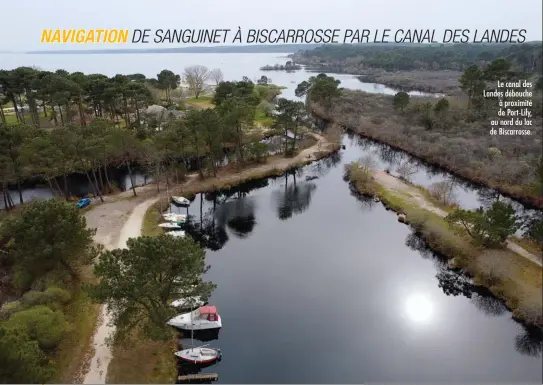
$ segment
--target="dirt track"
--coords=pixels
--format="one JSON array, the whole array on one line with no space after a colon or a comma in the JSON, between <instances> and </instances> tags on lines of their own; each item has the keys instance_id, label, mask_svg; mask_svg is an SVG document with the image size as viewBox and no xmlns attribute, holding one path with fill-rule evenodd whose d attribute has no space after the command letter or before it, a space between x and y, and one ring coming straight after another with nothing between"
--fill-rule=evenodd
<instances>
[{"instance_id":1,"label":"dirt track","mask_svg":"<svg viewBox=\"0 0 543 385\"><path fill-rule=\"evenodd\" d=\"M158 198L143 200L120 200L102 204L86 214L88 223L91 227L96 225L98 230L95 236L95 241L104 245L107 249L120 248L125 248L128 240L140 236L143 218L147 210ZM93 338L94 355L91 360L89 369L84 378L83 384L105 384L108 366L111 359L111 350L107 343L115 331L115 327L110 324L110 318L106 306L102 305L100 311L100 316L97 328ZM130 215L126 214L131 211Z\"/></svg>"},{"instance_id":2,"label":"dirt track","mask_svg":"<svg viewBox=\"0 0 543 385\"><path fill-rule=\"evenodd\" d=\"M410 185L395 177L380 170L376 170L374 173L374 177L379 184L388 189L401 192L405 195L405 199L410 200L418 206L434 213L442 217L447 216L447 212L437 207L427 200L416 187ZM541 257L531 253L515 243L508 241L507 244L508 249L526 258L540 266L543 266Z\"/></svg>"},{"instance_id":3,"label":"dirt track","mask_svg":"<svg viewBox=\"0 0 543 385\"><path fill-rule=\"evenodd\" d=\"M108 250L126 247L126 241L130 238L140 236L143 218L148 208L159 199L156 189L156 185L149 185L137 188L138 197L134 197L131 189L114 196L105 196L103 204L97 201L93 202L93 207L85 215L88 227L98 229L93 240L97 243L102 245ZM106 343L108 339L115 331L114 327L109 326L109 318L106 307L102 306L100 310L100 317L93 341L94 352L88 370L84 375L84 384L104 384L107 377L107 368L112 357L110 348ZM247 169L237 174L226 175L222 178L237 178L242 179L244 175L256 172L262 172L274 169L287 169L308 160L314 160L317 154L328 149L332 144L323 136L313 133L312 134L317 140L316 144L301 151L295 158L279 158L271 162ZM184 184L175 188L185 187L189 184L198 184L197 174L191 174ZM162 188L159 196L165 196L164 188ZM207 179L202 182L207 182L211 179Z\"/></svg>"}]
</instances>

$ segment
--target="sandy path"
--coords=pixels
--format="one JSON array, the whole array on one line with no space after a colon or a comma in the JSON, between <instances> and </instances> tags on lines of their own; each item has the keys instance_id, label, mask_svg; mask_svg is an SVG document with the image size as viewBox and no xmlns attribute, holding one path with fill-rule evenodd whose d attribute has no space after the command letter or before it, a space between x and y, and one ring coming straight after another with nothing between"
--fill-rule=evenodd
<instances>
[{"instance_id":1,"label":"sandy path","mask_svg":"<svg viewBox=\"0 0 543 385\"><path fill-rule=\"evenodd\" d=\"M88 227L97 229L94 239L96 243L102 244L106 249L125 248L128 239L140 236L143 218L148 208L158 200L155 185L137 187L138 197L127 199L132 197L132 191L128 190L114 196L107 196L104 203L98 204L85 214ZM93 338L94 355L91 360L89 368L84 377L83 384L104 384L107 376L107 369L112 357L110 348L107 344L108 339L115 333L115 327L110 325L110 320L106 307L101 306L97 329ZM234 174L226 175L225 178L242 177L245 173L250 174L256 170L263 171L276 168L285 169L305 160L315 160L315 155L333 145L324 137L315 133L310 133L317 139L317 143L310 147L303 150L294 158L282 158L275 161ZM187 175L187 181L179 186L172 186L172 193L175 188L184 187L195 182L198 174ZM165 192L162 187L160 196L164 196Z\"/></svg>"},{"instance_id":2,"label":"sandy path","mask_svg":"<svg viewBox=\"0 0 543 385\"><path fill-rule=\"evenodd\" d=\"M117 238L115 237L114 230L123 220L124 213L119 214L117 211L124 209L128 209L138 203L137 201L120 201L104 204L89 212L87 218L90 223L97 216L104 219L104 222L111 221L107 225L102 227L98 226L98 230L95 239L109 249L115 248L125 248L129 238L134 238L140 236L143 218L148 208L159 199L157 198L149 199L139 204L135 207L126 221L123 225ZM91 360L89 369L85 376L83 384L105 384L109 362L111 361L111 350L107 343L110 338L115 333L115 327L110 324L110 319L105 305L101 305L100 316L97 328L93 338L94 355Z\"/></svg>"},{"instance_id":3,"label":"sandy path","mask_svg":"<svg viewBox=\"0 0 543 385\"><path fill-rule=\"evenodd\" d=\"M388 189L402 192L410 196L405 197L409 200L414 201L417 205L442 217L447 216L447 212L435 206L424 197L418 189L385 172L380 170L375 170L374 175L377 182ZM531 253L514 242L507 241L507 248L519 255L530 260L539 266L543 267L542 258L532 253Z\"/></svg>"}]
</instances>

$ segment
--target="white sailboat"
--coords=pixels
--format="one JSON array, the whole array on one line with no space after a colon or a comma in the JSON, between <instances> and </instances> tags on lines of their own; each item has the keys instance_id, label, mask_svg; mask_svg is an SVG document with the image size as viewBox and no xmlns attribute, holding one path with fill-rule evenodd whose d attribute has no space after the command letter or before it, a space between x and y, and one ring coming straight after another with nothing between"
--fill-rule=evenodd
<instances>
[{"instance_id":1,"label":"white sailboat","mask_svg":"<svg viewBox=\"0 0 543 385\"><path fill-rule=\"evenodd\" d=\"M161 216L165 219L164 220L171 222L185 222L187 217L187 216L183 214L171 213L166 213Z\"/></svg>"},{"instance_id":2,"label":"white sailboat","mask_svg":"<svg viewBox=\"0 0 543 385\"><path fill-rule=\"evenodd\" d=\"M181 350L174 353L178 358L186 362L193 364L205 364L212 363L221 359L222 355L220 349L216 349L210 348L205 345L198 347L194 347L194 329L191 329L191 344L192 348L188 349ZM191 317L190 321L193 322L192 315L191 311Z\"/></svg>"},{"instance_id":3,"label":"white sailboat","mask_svg":"<svg viewBox=\"0 0 543 385\"><path fill-rule=\"evenodd\" d=\"M174 237L185 237L185 231L181 230L173 230L175 231L170 231L166 233Z\"/></svg>"},{"instance_id":4,"label":"white sailboat","mask_svg":"<svg viewBox=\"0 0 543 385\"><path fill-rule=\"evenodd\" d=\"M165 229L176 230L182 229L181 228L181 226L176 223L169 222L165 222L158 225L160 227Z\"/></svg>"}]
</instances>

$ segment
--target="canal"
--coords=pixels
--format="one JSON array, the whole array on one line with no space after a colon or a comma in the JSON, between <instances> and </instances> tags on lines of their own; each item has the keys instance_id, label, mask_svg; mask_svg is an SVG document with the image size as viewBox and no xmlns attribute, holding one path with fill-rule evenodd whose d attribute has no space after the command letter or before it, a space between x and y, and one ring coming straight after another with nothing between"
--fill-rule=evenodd
<instances>
[{"instance_id":1,"label":"canal","mask_svg":"<svg viewBox=\"0 0 543 385\"><path fill-rule=\"evenodd\" d=\"M207 260L211 267L206 277L218 285L209 302L216 306L223 320L223 327L210 346L222 349L224 357L221 363L202 371L219 373L221 383L349 383L398 381L405 382L471 382L486 381L503 382L516 381L541 383L541 333L518 324L498 300L471 286L468 279L447 269L445 263L427 249L408 227L397 222L396 215L372 200L362 201L351 195L348 184L342 180L344 164L373 153L356 138L345 135L343 141L346 147L337 155L310 165L286 176L266 180L221 194L198 196L188 210L191 217L190 233L208 247ZM319 178L307 182L312 175Z\"/></svg>"}]
</instances>

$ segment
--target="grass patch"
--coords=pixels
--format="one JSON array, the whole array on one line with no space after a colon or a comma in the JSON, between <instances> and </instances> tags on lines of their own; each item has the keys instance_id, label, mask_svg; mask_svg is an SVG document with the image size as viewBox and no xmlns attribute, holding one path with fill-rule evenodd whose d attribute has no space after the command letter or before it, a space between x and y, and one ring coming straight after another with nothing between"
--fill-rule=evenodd
<instances>
[{"instance_id":1,"label":"grass patch","mask_svg":"<svg viewBox=\"0 0 543 385\"><path fill-rule=\"evenodd\" d=\"M265 127L271 127L274 125L275 121L272 117L267 116L265 111L259 108L257 108L255 114L255 122Z\"/></svg>"},{"instance_id":2,"label":"grass patch","mask_svg":"<svg viewBox=\"0 0 543 385\"><path fill-rule=\"evenodd\" d=\"M537 255L541 255L543 253L543 249L541 245L538 243L532 240L515 236L510 240L513 242L530 252Z\"/></svg>"},{"instance_id":3,"label":"grass patch","mask_svg":"<svg viewBox=\"0 0 543 385\"><path fill-rule=\"evenodd\" d=\"M72 293L73 297L71 302L65 307L64 312L67 320L71 326L58 347L55 359L55 363L58 371L57 378L53 382L64 383L76 383L82 381L81 374L81 365L91 357L92 351L92 339L98 319L99 305L92 302L85 290L79 285ZM95 280L92 271L92 266L86 266L81 273L81 278L84 283L91 283Z\"/></svg>"},{"instance_id":4,"label":"grass patch","mask_svg":"<svg viewBox=\"0 0 543 385\"><path fill-rule=\"evenodd\" d=\"M162 221L161 213L159 209L161 203L162 203L162 207L168 207L169 199L164 198L162 202L157 202L148 209L143 217L141 233L142 236L157 236L163 233L165 231L156 225Z\"/></svg>"},{"instance_id":5,"label":"grass patch","mask_svg":"<svg viewBox=\"0 0 543 385\"><path fill-rule=\"evenodd\" d=\"M122 345L119 341L114 341L112 349L112 359L109 365L106 383L126 383L143 384L147 383L164 384L175 383L177 374L176 369L176 361L173 353L176 351L176 341L172 332L172 341L166 341L158 342L140 339L135 331Z\"/></svg>"},{"instance_id":6,"label":"grass patch","mask_svg":"<svg viewBox=\"0 0 543 385\"><path fill-rule=\"evenodd\" d=\"M502 299L513 312L514 317L529 323L542 326L543 322L542 286L543 276L541 267L529 260L507 249L495 249L481 248L474 246L467 234L455 232L441 216L417 206L412 201L404 199L400 191L387 189L380 185L360 165L347 165L346 170L346 180L350 181L357 192L364 195L378 196L386 207L396 212L400 212L406 214L406 223L412 226L415 231L426 243L430 249L448 258L453 260L455 266L461 268L468 274L473 277L475 283L488 288L493 294Z\"/></svg>"},{"instance_id":7,"label":"grass patch","mask_svg":"<svg viewBox=\"0 0 543 385\"><path fill-rule=\"evenodd\" d=\"M193 106L200 108L215 108L215 106L212 102L213 98L213 96L206 95L202 95L197 98L195 97L185 98L185 102Z\"/></svg>"}]
</instances>

